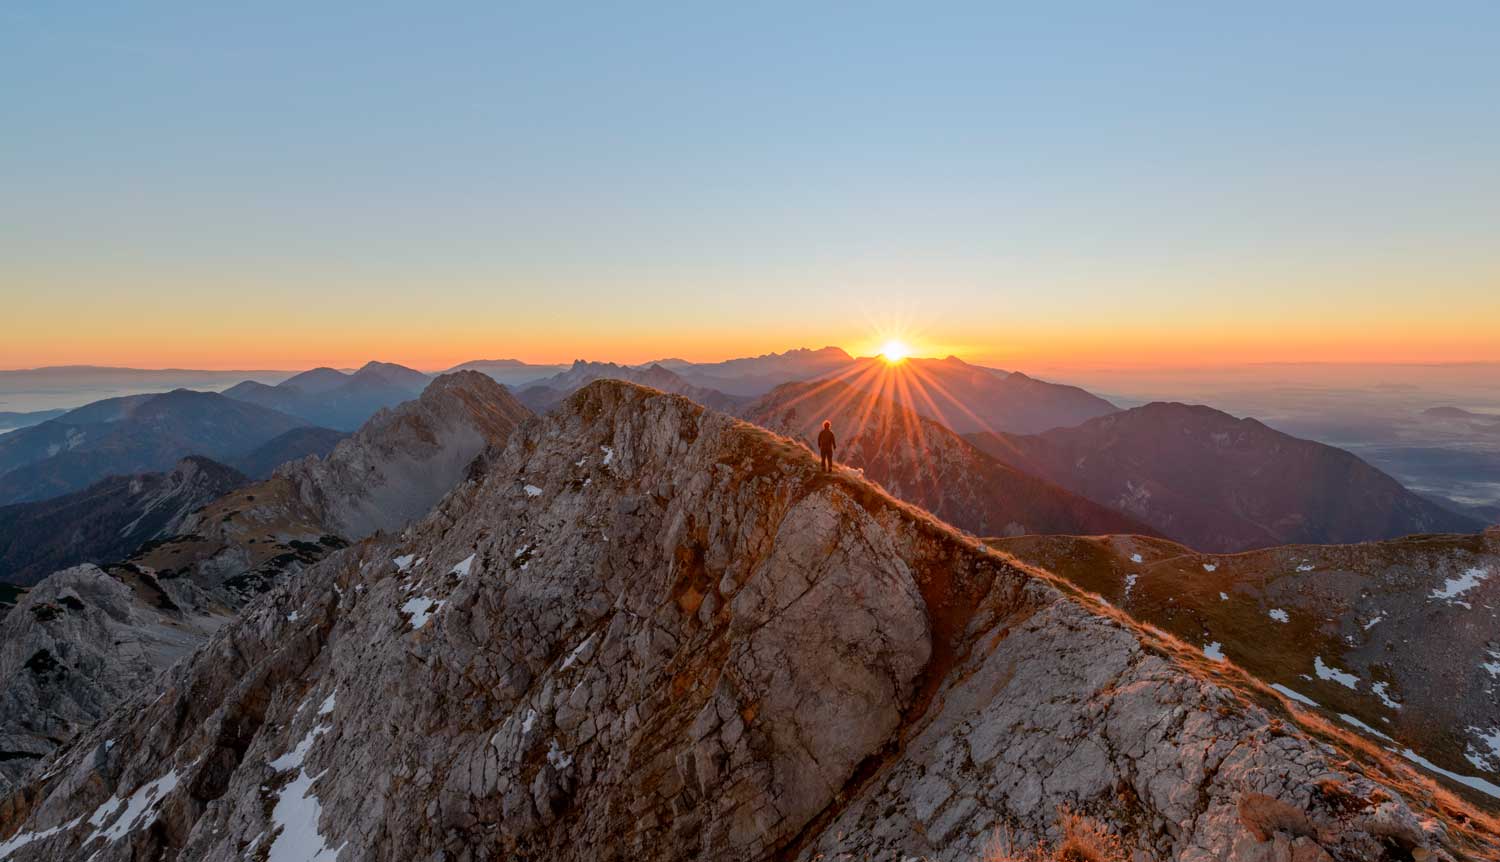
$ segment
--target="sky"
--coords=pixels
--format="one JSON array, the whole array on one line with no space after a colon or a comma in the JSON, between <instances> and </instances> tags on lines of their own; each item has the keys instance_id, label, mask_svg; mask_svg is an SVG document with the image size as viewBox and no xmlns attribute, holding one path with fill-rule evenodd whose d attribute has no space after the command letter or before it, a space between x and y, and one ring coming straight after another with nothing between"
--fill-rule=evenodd
<instances>
[{"instance_id":1,"label":"sky","mask_svg":"<svg viewBox=\"0 0 1500 862\"><path fill-rule=\"evenodd\" d=\"M649 360L667 355L702 361L831 343L862 353L895 335L926 355L952 354L1009 368L1304 361L1414 362L1500 360L1500 3L621 4L391 3L100 3L10 3L0 14L0 369L60 364L264 368L358 365L371 357L434 369L477 358Z\"/></svg>"}]
</instances>

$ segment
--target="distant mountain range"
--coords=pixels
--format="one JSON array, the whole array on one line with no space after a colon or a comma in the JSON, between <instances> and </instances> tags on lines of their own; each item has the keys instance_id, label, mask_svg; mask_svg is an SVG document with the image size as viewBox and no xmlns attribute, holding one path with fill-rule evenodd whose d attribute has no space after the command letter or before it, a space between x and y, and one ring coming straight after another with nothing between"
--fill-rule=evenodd
<instances>
[{"instance_id":1,"label":"distant mountain range","mask_svg":"<svg viewBox=\"0 0 1500 862\"><path fill-rule=\"evenodd\" d=\"M530 364L514 359L496 359L492 360L474 360L460 364L448 369L443 374L466 370L478 371L507 386L518 388L534 383L542 379L568 370L568 365L548 364Z\"/></svg>"},{"instance_id":2,"label":"distant mountain range","mask_svg":"<svg viewBox=\"0 0 1500 862\"><path fill-rule=\"evenodd\" d=\"M534 412L545 412L558 404L569 395L595 380L606 379L622 380L689 397L701 404L718 410L731 411L743 404L747 399L735 397L719 391L692 384L679 374L657 363L644 367L633 367L613 363L578 360L567 370L519 390L516 397Z\"/></svg>"},{"instance_id":3,"label":"distant mountain range","mask_svg":"<svg viewBox=\"0 0 1500 862\"><path fill-rule=\"evenodd\" d=\"M639 367L659 365L675 373L691 385L742 397L762 395L784 383L814 379L847 367L854 359L841 348L829 346L819 349L800 349L711 363L694 363L679 359L665 359Z\"/></svg>"},{"instance_id":4,"label":"distant mountain range","mask_svg":"<svg viewBox=\"0 0 1500 862\"><path fill-rule=\"evenodd\" d=\"M149 540L175 533L189 514L250 481L238 471L201 456L188 456L168 471L107 478L80 491L38 502L0 506L0 580L30 586L52 572L83 562L105 563L123 559Z\"/></svg>"},{"instance_id":5,"label":"distant mountain range","mask_svg":"<svg viewBox=\"0 0 1500 862\"><path fill-rule=\"evenodd\" d=\"M223 391L225 396L299 417L309 424L340 430L352 430L358 427L379 409L396 405L417 395L431 379L429 375L395 364L372 361L351 374L324 367L300 373L274 386L251 381L243 382Z\"/></svg>"},{"instance_id":6,"label":"distant mountain range","mask_svg":"<svg viewBox=\"0 0 1500 862\"><path fill-rule=\"evenodd\" d=\"M1039 434L972 434L968 439L993 457L1144 521L1166 535L1203 551L1228 552L1288 544L1361 542L1418 533L1477 532L1484 522L1443 508L1411 492L1395 480L1344 450L1280 433L1253 419L1239 419L1208 407L1168 403L1155 403Z\"/></svg>"},{"instance_id":7,"label":"distant mountain range","mask_svg":"<svg viewBox=\"0 0 1500 862\"><path fill-rule=\"evenodd\" d=\"M305 420L218 394L181 389L162 394L129 396L94 403L52 420L0 436L0 504L39 500L81 490L107 476L167 470L188 455L203 455L221 462L248 453L282 434L307 424Z\"/></svg>"},{"instance_id":8,"label":"distant mountain range","mask_svg":"<svg viewBox=\"0 0 1500 862\"><path fill-rule=\"evenodd\" d=\"M957 527L979 535L1017 535L1031 533L1064 533L1091 534L1124 532L1153 534L1157 531L1138 520L992 458L938 422L920 415L914 409L836 381L786 383L742 410L743 418L795 439L814 449L822 421L831 421L839 442L835 460L858 470L894 496L925 509Z\"/></svg>"}]
</instances>

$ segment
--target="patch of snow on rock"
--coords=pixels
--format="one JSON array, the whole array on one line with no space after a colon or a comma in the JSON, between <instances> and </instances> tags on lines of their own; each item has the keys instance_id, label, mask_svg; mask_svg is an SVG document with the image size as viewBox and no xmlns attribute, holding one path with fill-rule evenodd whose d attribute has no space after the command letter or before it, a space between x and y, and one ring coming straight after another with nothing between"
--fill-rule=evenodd
<instances>
[{"instance_id":1,"label":"patch of snow on rock","mask_svg":"<svg viewBox=\"0 0 1500 862\"><path fill-rule=\"evenodd\" d=\"M1132 591L1138 580L1138 574L1130 574L1125 579L1125 588L1124 597L1128 600Z\"/></svg>"},{"instance_id":2,"label":"patch of snow on rock","mask_svg":"<svg viewBox=\"0 0 1500 862\"><path fill-rule=\"evenodd\" d=\"M526 484L523 489L527 496L533 498L541 496L543 492L543 489L537 486L530 484Z\"/></svg>"},{"instance_id":3,"label":"patch of snow on rock","mask_svg":"<svg viewBox=\"0 0 1500 862\"><path fill-rule=\"evenodd\" d=\"M585 651L592 643L595 635L591 634L587 638L571 651L561 664L560 669L565 670L569 668Z\"/></svg>"},{"instance_id":4,"label":"patch of snow on rock","mask_svg":"<svg viewBox=\"0 0 1500 862\"><path fill-rule=\"evenodd\" d=\"M444 602L434 600L424 596L416 596L405 602L401 608L402 612L411 615L410 625L414 630L423 628L434 614L440 609Z\"/></svg>"},{"instance_id":5,"label":"patch of snow on rock","mask_svg":"<svg viewBox=\"0 0 1500 862\"><path fill-rule=\"evenodd\" d=\"M1357 690L1359 681L1359 677L1324 663L1321 656L1315 656L1315 673L1319 679L1336 682L1350 689Z\"/></svg>"},{"instance_id":6,"label":"patch of snow on rock","mask_svg":"<svg viewBox=\"0 0 1500 862\"><path fill-rule=\"evenodd\" d=\"M1391 737L1348 714L1340 713L1339 716L1345 722L1379 738L1390 741L1394 741Z\"/></svg>"},{"instance_id":7,"label":"patch of snow on rock","mask_svg":"<svg viewBox=\"0 0 1500 862\"><path fill-rule=\"evenodd\" d=\"M470 574L472 565L477 554L471 554L470 556L453 566L450 573L456 575L461 578L466 577Z\"/></svg>"},{"instance_id":8,"label":"patch of snow on rock","mask_svg":"<svg viewBox=\"0 0 1500 862\"><path fill-rule=\"evenodd\" d=\"M416 558L415 555L410 554L396 557L392 561L398 571L403 573L409 570Z\"/></svg>"},{"instance_id":9,"label":"patch of snow on rock","mask_svg":"<svg viewBox=\"0 0 1500 862\"><path fill-rule=\"evenodd\" d=\"M607 467L611 465L614 455L614 448L607 446L601 446L600 448L604 455L602 462L603 465Z\"/></svg>"},{"instance_id":10,"label":"patch of snow on rock","mask_svg":"<svg viewBox=\"0 0 1500 862\"><path fill-rule=\"evenodd\" d=\"M122 800L114 796L102 804L90 815L89 823L97 829L84 843L91 841L96 837L101 837L110 842L116 841L144 825L143 817L179 784L179 777L175 770L139 787L129 798Z\"/></svg>"},{"instance_id":11,"label":"patch of snow on rock","mask_svg":"<svg viewBox=\"0 0 1500 862\"><path fill-rule=\"evenodd\" d=\"M1403 757L1435 773L1449 778L1495 798L1500 798L1500 787L1481 778L1463 775L1446 770L1419 755L1408 748L1398 751Z\"/></svg>"},{"instance_id":12,"label":"patch of snow on rock","mask_svg":"<svg viewBox=\"0 0 1500 862\"><path fill-rule=\"evenodd\" d=\"M1382 702L1388 708L1398 710L1402 708L1401 704L1393 700L1389 695L1387 691L1388 683L1384 682L1377 682L1372 685L1372 691Z\"/></svg>"},{"instance_id":13,"label":"patch of snow on rock","mask_svg":"<svg viewBox=\"0 0 1500 862\"><path fill-rule=\"evenodd\" d=\"M556 739L552 739L547 756L548 762L556 769L560 771L566 768L572 764L573 760L572 756L563 751L560 747Z\"/></svg>"},{"instance_id":14,"label":"patch of snow on rock","mask_svg":"<svg viewBox=\"0 0 1500 862\"><path fill-rule=\"evenodd\" d=\"M1317 702L1306 696L1281 684L1272 684L1271 688L1289 698L1302 704L1316 708L1320 706Z\"/></svg>"},{"instance_id":15,"label":"patch of snow on rock","mask_svg":"<svg viewBox=\"0 0 1500 862\"><path fill-rule=\"evenodd\" d=\"M1451 601L1480 584L1490 576L1490 571L1478 567L1474 567L1467 570L1461 575L1455 578L1448 578L1441 589L1434 589L1428 598ZM1464 602L1454 602L1467 606Z\"/></svg>"},{"instance_id":16,"label":"patch of snow on rock","mask_svg":"<svg viewBox=\"0 0 1500 862\"><path fill-rule=\"evenodd\" d=\"M1470 726L1467 731L1476 738L1484 750L1477 746L1472 745L1466 746L1465 757L1478 768L1489 771L1500 771L1500 726L1486 730L1480 727Z\"/></svg>"},{"instance_id":17,"label":"patch of snow on rock","mask_svg":"<svg viewBox=\"0 0 1500 862\"><path fill-rule=\"evenodd\" d=\"M1133 553L1130 558L1131 562L1139 564L1143 562L1142 556L1138 553Z\"/></svg>"},{"instance_id":18,"label":"patch of snow on rock","mask_svg":"<svg viewBox=\"0 0 1500 862\"><path fill-rule=\"evenodd\" d=\"M1217 565L1212 563L1204 563L1202 567L1205 572L1213 572L1217 570Z\"/></svg>"},{"instance_id":19,"label":"patch of snow on rock","mask_svg":"<svg viewBox=\"0 0 1500 862\"><path fill-rule=\"evenodd\" d=\"M1225 656L1222 650L1222 646L1220 642L1212 642L1202 647L1203 654L1208 658L1212 660L1222 662L1226 660Z\"/></svg>"},{"instance_id":20,"label":"patch of snow on rock","mask_svg":"<svg viewBox=\"0 0 1500 862\"><path fill-rule=\"evenodd\" d=\"M1229 597L1226 593L1221 591L1219 594L1220 601L1228 601Z\"/></svg>"},{"instance_id":21,"label":"patch of snow on rock","mask_svg":"<svg viewBox=\"0 0 1500 862\"><path fill-rule=\"evenodd\" d=\"M1274 608L1268 612L1268 616L1275 621L1282 623L1289 623L1289 615L1284 609Z\"/></svg>"}]
</instances>

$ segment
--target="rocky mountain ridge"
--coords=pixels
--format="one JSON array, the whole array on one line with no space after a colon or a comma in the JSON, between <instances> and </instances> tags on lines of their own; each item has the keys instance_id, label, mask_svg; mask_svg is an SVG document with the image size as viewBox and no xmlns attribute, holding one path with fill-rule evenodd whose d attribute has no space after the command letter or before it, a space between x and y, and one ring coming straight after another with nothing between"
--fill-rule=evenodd
<instances>
[{"instance_id":1,"label":"rocky mountain ridge","mask_svg":"<svg viewBox=\"0 0 1500 862\"><path fill-rule=\"evenodd\" d=\"M853 476L823 476L803 447L677 398L619 382L589 384L554 413L526 422L430 515L397 537L375 536L287 580L167 674L156 696L145 692L83 736L0 808L0 858L24 860L278 859L658 859L973 858L1002 824L1020 841L1055 833L1061 803L1096 814L1141 855L1187 862L1495 859L1496 823L1404 769L1324 729L1230 666L1206 661L1049 576L971 541Z\"/></svg>"}]
</instances>

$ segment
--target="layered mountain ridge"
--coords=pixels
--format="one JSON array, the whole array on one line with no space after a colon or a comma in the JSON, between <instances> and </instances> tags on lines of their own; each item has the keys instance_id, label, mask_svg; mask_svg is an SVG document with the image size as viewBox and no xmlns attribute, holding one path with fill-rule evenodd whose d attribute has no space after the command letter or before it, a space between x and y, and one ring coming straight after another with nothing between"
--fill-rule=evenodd
<instances>
[{"instance_id":1,"label":"layered mountain ridge","mask_svg":"<svg viewBox=\"0 0 1500 862\"><path fill-rule=\"evenodd\" d=\"M1051 577L984 548L850 474L822 475L804 447L675 397L621 383L595 382L548 415L527 421L428 516L397 537L375 536L288 579L145 692L80 738L0 809L0 855L16 860L275 859L670 859L809 859L836 856L974 858L1001 825L1022 843L1056 833L1060 804L1094 813L1141 854L1183 860L1497 859L1495 824L1405 769L1326 731L1239 673L1126 620Z\"/></svg>"},{"instance_id":2,"label":"layered mountain ridge","mask_svg":"<svg viewBox=\"0 0 1500 862\"><path fill-rule=\"evenodd\" d=\"M250 481L232 468L200 456L188 456L166 472L110 477L72 494L41 501L0 507L0 580L21 585L33 584L49 573L84 561L99 563L121 559L152 539L177 533L186 519L195 511Z\"/></svg>"},{"instance_id":3,"label":"layered mountain ridge","mask_svg":"<svg viewBox=\"0 0 1500 862\"><path fill-rule=\"evenodd\" d=\"M1447 510L1407 490L1395 480L1346 451L1276 431L1253 419L1239 419L1210 407L1159 402L1033 435L986 433L967 437L980 449L1002 461L1144 521L1166 535L1207 552L1231 552L1286 544L1362 542L1419 533L1478 532L1485 523Z\"/></svg>"}]
</instances>

